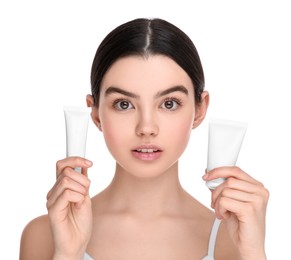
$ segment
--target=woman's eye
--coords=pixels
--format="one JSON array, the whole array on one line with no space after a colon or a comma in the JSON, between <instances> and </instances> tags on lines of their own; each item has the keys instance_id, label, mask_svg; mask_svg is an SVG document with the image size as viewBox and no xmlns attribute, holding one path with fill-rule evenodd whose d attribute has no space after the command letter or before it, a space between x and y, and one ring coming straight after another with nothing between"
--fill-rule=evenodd
<instances>
[{"instance_id":1,"label":"woman's eye","mask_svg":"<svg viewBox=\"0 0 291 260\"><path fill-rule=\"evenodd\" d=\"M181 104L178 100L174 99L167 99L169 100L165 100L162 105L161 107L165 109L173 111L174 110L178 109L178 108Z\"/></svg>"},{"instance_id":2,"label":"woman's eye","mask_svg":"<svg viewBox=\"0 0 291 260\"><path fill-rule=\"evenodd\" d=\"M123 110L128 110L133 108L133 106L129 101L125 100L118 100L120 101L115 101L114 103L114 107L118 110L122 111Z\"/></svg>"}]
</instances>

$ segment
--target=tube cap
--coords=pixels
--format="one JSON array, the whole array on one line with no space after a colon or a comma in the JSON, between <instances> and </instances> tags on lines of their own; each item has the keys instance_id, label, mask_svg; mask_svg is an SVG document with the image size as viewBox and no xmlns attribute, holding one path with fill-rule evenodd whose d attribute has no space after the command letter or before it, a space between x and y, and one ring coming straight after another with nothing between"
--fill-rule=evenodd
<instances>
[{"instance_id":1,"label":"tube cap","mask_svg":"<svg viewBox=\"0 0 291 260\"><path fill-rule=\"evenodd\" d=\"M227 179L225 178L220 178L216 179L209 181L206 182L206 185L209 189L214 190Z\"/></svg>"}]
</instances>

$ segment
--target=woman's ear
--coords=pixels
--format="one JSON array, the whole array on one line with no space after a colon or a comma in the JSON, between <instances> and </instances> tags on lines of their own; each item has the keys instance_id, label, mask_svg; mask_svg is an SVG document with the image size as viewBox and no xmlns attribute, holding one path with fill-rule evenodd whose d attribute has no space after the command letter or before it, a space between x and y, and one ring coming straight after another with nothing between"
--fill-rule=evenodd
<instances>
[{"instance_id":1,"label":"woman's ear","mask_svg":"<svg viewBox=\"0 0 291 260\"><path fill-rule=\"evenodd\" d=\"M209 94L207 91L203 91L203 92L201 95L201 102L197 104L196 103L195 112L195 117L193 123L193 129L200 125L204 119L206 115L209 104Z\"/></svg>"},{"instance_id":2,"label":"woman's ear","mask_svg":"<svg viewBox=\"0 0 291 260\"><path fill-rule=\"evenodd\" d=\"M94 99L92 95L88 94L86 97L86 99L87 107L91 107L91 117L94 123L101 132L102 130L101 124L100 120L99 115L99 110L94 104Z\"/></svg>"}]
</instances>

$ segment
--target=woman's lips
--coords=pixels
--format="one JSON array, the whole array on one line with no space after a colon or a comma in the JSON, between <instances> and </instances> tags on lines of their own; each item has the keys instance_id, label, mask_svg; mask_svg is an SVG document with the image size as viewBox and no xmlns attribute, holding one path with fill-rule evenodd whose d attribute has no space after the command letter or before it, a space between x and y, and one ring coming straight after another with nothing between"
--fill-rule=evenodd
<instances>
[{"instance_id":1,"label":"woman's lips","mask_svg":"<svg viewBox=\"0 0 291 260\"><path fill-rule=\"evenodd\" d=\"M141 146L133 150L132 149L133 156L140 160L147 161L151 161L156 160L161 156L162 150L155 146L149 145L145 146Z\"/></svg>"}]
</instances>

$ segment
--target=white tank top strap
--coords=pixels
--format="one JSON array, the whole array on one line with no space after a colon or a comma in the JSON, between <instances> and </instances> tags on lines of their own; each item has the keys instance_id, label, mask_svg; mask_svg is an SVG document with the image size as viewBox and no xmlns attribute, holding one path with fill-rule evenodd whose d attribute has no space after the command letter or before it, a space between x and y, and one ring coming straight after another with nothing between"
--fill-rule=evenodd
<instances>
[{"instance_id":1,"label":"white tank top strap","mask_svg":"<svg viewBox=\"0 0 291 260\"><path fill-rule=\"evenodd\" d=\"M84 260L94 260L92 257L85 252L83 259Z\"/></svg>"},{"instance_id":2,"label":"white tank top strap","mask_svg":"<svg viewBox=\"0 0 291 260\"><path fill-rule=\"evenodd\" d=\"M216 218L213 224L209 240L208 250L208 254L201 260L214 260L214 256L216 240L217 235L218 231L221 222L222 221Z\"/></svg>"}]
</instances>

